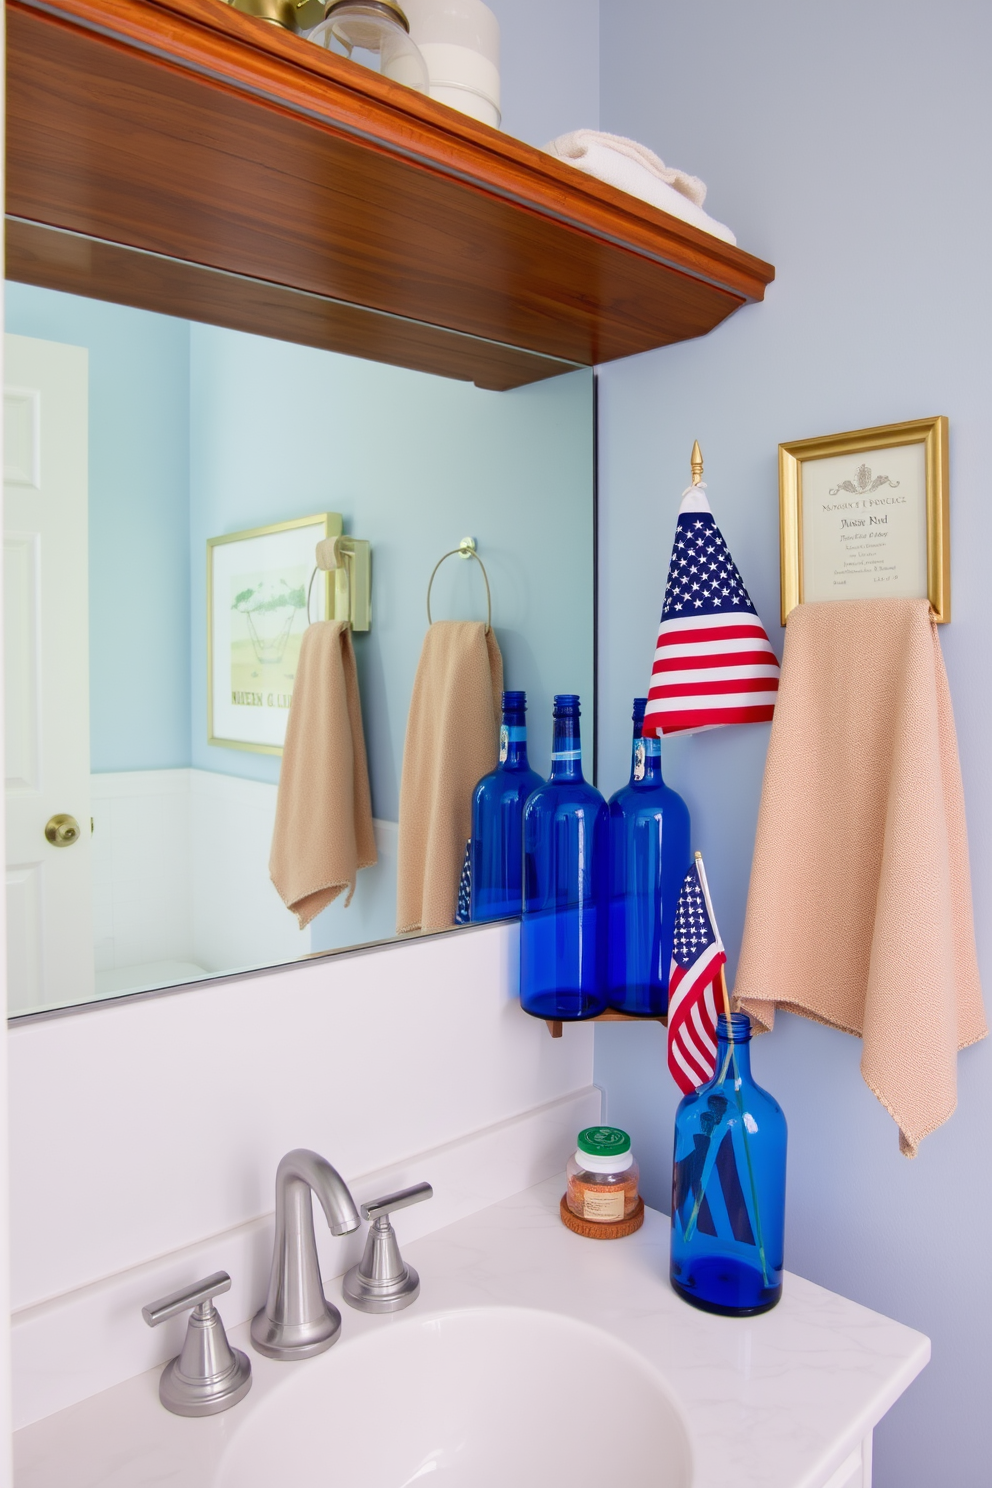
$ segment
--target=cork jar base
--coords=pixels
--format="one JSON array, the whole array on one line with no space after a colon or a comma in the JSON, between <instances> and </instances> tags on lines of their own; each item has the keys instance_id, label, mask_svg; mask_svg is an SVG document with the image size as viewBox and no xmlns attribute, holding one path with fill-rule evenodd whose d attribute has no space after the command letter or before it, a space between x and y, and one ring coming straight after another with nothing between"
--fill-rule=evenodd
<instances>
[{"instance_id":1,"label":"cork jar base","mask_svg":"<svg viewBox=\"0 0 992 1488\"><path fill-rule=\"evenodd\" d=\"M607 1222L585 1220L577 1216L569 1209L566 1196L563 1194L560 1204L560 1216L564 1225L575 1233L588 1238L605 1240L622 1238L634 1233L642 1226L644 1219L644 1206L643 1199L638 1197L636 1208L630 1216L621 1221Z\"/></svg>"}]
</instances>

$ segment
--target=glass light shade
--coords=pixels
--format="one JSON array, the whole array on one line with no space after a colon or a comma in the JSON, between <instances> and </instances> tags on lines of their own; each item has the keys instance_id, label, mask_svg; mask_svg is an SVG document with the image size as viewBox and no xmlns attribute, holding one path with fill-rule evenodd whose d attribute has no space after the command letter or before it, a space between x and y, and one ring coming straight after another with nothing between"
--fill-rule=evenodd
<instances>
[{"instance_id":1,"label":"glass light shade","mask_svg":"<svg viewBox=\"0 0 992 1488\"><path fill-rule=\"evenodd\" d=\"M427 93L430 89L427 66L419 50L407 33L401 10L380 0L345 0L331 7L325 19L310 32L308 39L335 54L349 59L419 92Z\"/></svg>"},{"instance_id":2,"label":"glass light shade","mask_svg":"<svg viewBox=\"0 0 992 1488\"><path fill-rule=\"evenodd\" d=\"M405 0L405 11L411 34L422 52L429 71L431 97L494 127L500 126L500 30L497 18L482 0Z\"/></svg>"}]
</instances>

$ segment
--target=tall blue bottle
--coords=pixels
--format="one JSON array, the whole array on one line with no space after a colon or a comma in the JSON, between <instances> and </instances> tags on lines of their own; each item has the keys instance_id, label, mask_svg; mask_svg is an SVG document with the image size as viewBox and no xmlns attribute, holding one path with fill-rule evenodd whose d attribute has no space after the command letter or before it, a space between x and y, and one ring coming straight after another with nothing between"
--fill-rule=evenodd
<instances>
[{"instance_id":1,"label":"tall blue bottle","mask_svg":"<svg viewBox=\"0 0 992 1488\"><path fill-rule=\"evenodd\" d=\"M498 767L479 781L473 794L471 852L471 918L473 922L495 920L522 914L522 818L525 801L536 788L544 784L543 778L528 766L526 732L526 694L522 691L504 691L502 697L503 713Z\"/></svg>"},{"instance_id":2,"label":"tall blue bottle","mask_svg":"<svg viewBox=\"0 0 992 1488\"><path fill-rule=\"evenodd\" d=\"M678 1295L703 1310L733 1316L747 1316L767 1311L780 1299L782 1286L787 1130L784 1114L772 1096L754 1083L750 1069L750 1021L742 1014L717 1018L718 1046L714 1079L682 1099L676 1114L671 1231L671 1282Z\"/></svg>"},{"instance_id":3,"label":"tall blue bottle","mask_svg":"<svg viewBox=\"0 0 992 1488\"><path fill-rule=\"evenodd\" d=\"M610 797L610 828L608 994L610 1006L632 1015L655 1016L666 1014L675 912L682 883L691 863L689 811L681 797L663 783L661 765L661 740L641 736L647 699L634 699L632 764L629 784Z\"/></svg>"},{"instance_id":4,"label":"tall blue bottle","mask_svg":"<svg viewBox=\"0 0 992 1488\"><path fill-rule=\"evenodd\" d=\"M522 1006L528 1012L545 1019L576 1020L599 1015L606 1007L606 889L609 809L600 793L582 778L578 695L555 696L551 778L528 798L523 815L524 863L524 893L521 939L520 993Z\"/></svg>"}]
</instances>

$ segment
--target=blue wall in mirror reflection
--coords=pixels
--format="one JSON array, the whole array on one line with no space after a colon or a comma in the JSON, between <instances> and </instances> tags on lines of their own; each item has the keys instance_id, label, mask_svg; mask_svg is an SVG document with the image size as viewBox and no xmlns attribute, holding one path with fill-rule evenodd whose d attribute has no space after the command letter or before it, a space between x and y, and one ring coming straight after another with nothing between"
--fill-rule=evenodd
<instances>
[{"instance_id":1,"label":"blue wall in mirror reflection","mask_svg":"<svg viewBox=\"0 0 992 1488\"><path fill-rule=\"evenodd\" d=\"M279 758L208 745L206 715L206 538L327 510L342 512L346 531L373 543L373 625L355 637L381 865L364 873L352 908L332 905L314 931L314 948L381 938L392 933L398 788L408 703L426 622L426 585L436 559L468 533L477 539L493 590L493 618L504 659L506 684L529 693L532 761L544 775L549 769L552 694L578 691L588 707L585 737L591 741L593 640L592 373L585 370L508 393L485 392L467 384L9 282L5 288L8 331L86 346L90 353L90 554L91 760L94 773L188 767L276 783ZM479 566L452 558L439 571L431 600L435 618L484 618L485 594Z\"/></svg>"},{"instance_id":2,"label":"blue wall in mirror reflection","mask_svg":"<svg viewBox=\"0 0 992 1488\"><path fill-rule=\"evenodd\" d=\"M6 283L5 327L8 332L89 348L89 528L91 767L95 772L173 768L190 764L189 426L190 328L185 321L10 282Z\"/></svg>"},{"instance_id":3,"label":"blue wall in mirror reflection","mask_svg":"<svg viewBox=\"0 0 992 1488\"><path fill-rule=\"evenodd\" d=\"M507 393L486 392L458 382L203 325L191 326L191 509L193 636L193 764L275 781L278 759L207 746L205 652L194 640L205 628L205 542L209 536L326 510L342 512L347 533L372 541L374 622L368 634L355 636L375 817L397 820L399 775L410 692L426 624L426 589L433 563L468 533L477 539L493 591L493 620L503 655L506 684L529 691L535 768L549 769L551 697L555 691L576 690L592 701L592 459L591 372L579 372ZM478 565L455 558L444 564L435 581L431 604L434 618L485 618L485 593Z\"/></svg>"}]
</instances>

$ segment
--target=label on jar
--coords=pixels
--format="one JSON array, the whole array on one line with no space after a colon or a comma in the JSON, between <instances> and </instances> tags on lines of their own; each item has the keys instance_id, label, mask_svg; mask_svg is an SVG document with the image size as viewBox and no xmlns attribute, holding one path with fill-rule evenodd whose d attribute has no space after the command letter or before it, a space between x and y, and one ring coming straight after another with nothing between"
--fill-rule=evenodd
<instances>
[{"instance_id":1,"label":"label on jar","mask_svg":"<svg viewBox=\"0 0 992 1488\"><path fill-rule=\"evenodd\" d=\"M604 1222L618 1221L624 1219L625 1193L623 1186L611 1191L596 1191L585 1190L583 1198L583 1219Z\"/></svg>"}]
</instances>

